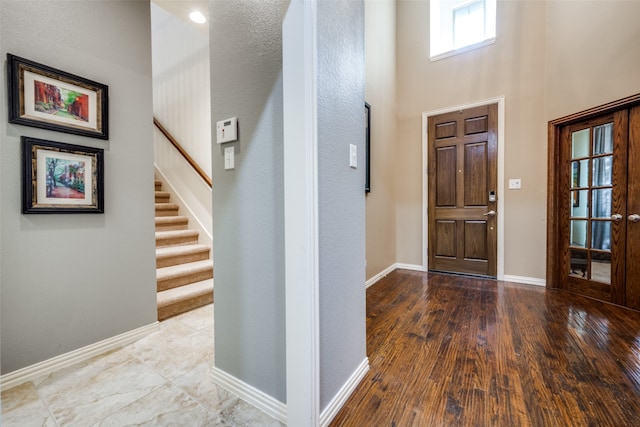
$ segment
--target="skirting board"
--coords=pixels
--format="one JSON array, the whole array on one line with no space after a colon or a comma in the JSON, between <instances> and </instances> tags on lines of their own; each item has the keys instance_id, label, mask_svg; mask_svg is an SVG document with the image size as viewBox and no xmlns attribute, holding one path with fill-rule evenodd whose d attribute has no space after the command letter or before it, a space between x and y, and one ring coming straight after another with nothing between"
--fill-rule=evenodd
<instances>
[{"instance_id":1,"label":"skirting board","mask_svg":"<svg viewBox=\"0 0 640 427\"><path fill-rule=\"evenodd\" d=\"M347 381L322 412L320 415L320 426L325 427L329 425L350 396L369 370L369 362L367 356L365 358Z\"/></svg>"},{"instance_id":2,"label":"skirting board","mask_svg":"<svg viewBox=\"0 0 640 427\"><path fill-rule=\"evenodd\" d=\"M539 286L546 287L546 280L544 279L534 278L521 276L509 275L504 275L503 281L524 284Z\"/></svg>"},{"instance_id":3,"label":"skirting board","mask_svg":"<svg viewBox=\"0 0 640 427\"><path fill-rule=\"evenodd\" d=\"M152 332L158 329L159 321L95 343L81 348L3 375L0 378L0 386L2 391L32 380L43 375L47 375L51 373L89 359L93 357L114 349L127 345L142 338Z\"/></svg>"},{"instance_id":4,"label":"skirting board","mask_svg":"<svg viewBox=\"0 0 640 427\"><path fill-rule=\"evenodd\" d=\"M286 425L287 423L287 409L285 404L265 393L218 368L214 367L212 372L212 376L215 382L221 386L262 411L275 418Z\"/></svg>"},{"instance_id":5,"label":"skirting board","mask_svg":"<svg viewBox=\"0 0 640 427\"><path fill-rule=\"evenodd\" d=\"M404 269L418 271L422 271L422 272L426 271L423 266L419 265L409 264L395 263L385 269L379 273L375 275L366 281L366 289L373 285L393 271L397 269Z\"/></svg>"}]
</instances>

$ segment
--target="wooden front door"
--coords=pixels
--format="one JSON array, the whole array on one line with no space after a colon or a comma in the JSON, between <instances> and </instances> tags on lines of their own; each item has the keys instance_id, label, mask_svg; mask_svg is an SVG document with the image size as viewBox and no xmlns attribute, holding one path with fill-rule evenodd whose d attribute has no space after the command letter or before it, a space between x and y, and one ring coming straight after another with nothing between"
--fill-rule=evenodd
<instances>
[{"instance_id":1,"label":"wooden front door","mask_svg":"<svg viewBox=\"0 0 640 427\"><path fill-rule=\"evenodd\" d=\"M640 105L640 97L632 97L628 103L620 101L598 113L598 108L584 112L585 117L580 117L581 113L566 118L568 123L556 125L564 119L550 123L550 178L548 280L550 287L558 287L597 299L633 308L640 309L640 188Z\"/></svg>"},{"instance_id":2,"label":"wooden front door","mask_svg":"<svg viewBox=\"0 0 640 427\"><path fill-rule=\"evenodd\" d=\"M428 256L429 270L471 274L496 277L497 268L497 177L497 103L429 117L428 122Z\"/></svg>"}]
</instances>

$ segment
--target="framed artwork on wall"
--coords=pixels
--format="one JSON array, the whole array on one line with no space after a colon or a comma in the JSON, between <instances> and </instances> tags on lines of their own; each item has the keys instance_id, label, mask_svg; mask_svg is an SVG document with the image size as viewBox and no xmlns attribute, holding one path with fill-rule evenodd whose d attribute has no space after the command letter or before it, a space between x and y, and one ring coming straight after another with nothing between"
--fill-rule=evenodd
<instances>
[{"instance_id":1,"label":"framed artwork on wall","mask_svg":"<svg viewBox=\"0 0 640 427\"><path fill-rule=\"evenodd\" d=\"M102 139L108 139L108 86L7 53L9 108L9 122L18 124Z\"/></svg>"},{"instance_id":2,"label":"framed artwork on wall","mask_svg":"<svg viewBox=\"0 0 640 427\"><path fill-rule=\"evenodd\" d=\"M371 113L371 108L369 103L365 102L365 192L368 193L370 192L370 135Z\"/></svg>"},{"instance_id":3,"label":"framed artwork on wall","mask_svg":"<svg viewBox=\"0 0 640 427\"><path fill-rule=\"evenodd\" d=\"M104 213L104 150L33 138L22 136L22 213L26 214L47 213Z\"/></svg>"}]
</instances>

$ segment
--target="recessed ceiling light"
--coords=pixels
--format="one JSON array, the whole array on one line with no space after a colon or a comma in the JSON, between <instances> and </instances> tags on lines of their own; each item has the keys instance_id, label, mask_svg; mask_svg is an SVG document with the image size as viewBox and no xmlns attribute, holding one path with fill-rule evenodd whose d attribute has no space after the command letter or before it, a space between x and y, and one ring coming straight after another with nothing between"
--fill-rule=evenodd
<instances>
[{"instance_id":1,"label":"recessed ceiling light","mask_svg":"<svg viewBox=\"0 0 640 427\"><path fill-rule=\"evenodd\" d=\"M199 11L193 11L195 12L191 12L189 16L192 21L199 24L202 24L206 22L206 19L204 15Z\"/></svg>"}]
</instances>

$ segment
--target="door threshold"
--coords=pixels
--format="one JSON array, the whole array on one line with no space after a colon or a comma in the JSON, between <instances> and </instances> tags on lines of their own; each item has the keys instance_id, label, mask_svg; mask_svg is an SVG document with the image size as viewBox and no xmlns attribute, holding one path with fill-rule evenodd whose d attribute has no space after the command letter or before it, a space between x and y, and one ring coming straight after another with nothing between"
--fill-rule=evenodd
<instances>
[{"instance_id":1,"label":"door threshold","mask_svg":"<svg viewBox=\"0 0 640 427\"><path fill-rule=\"evenodd\" d=\"M429 269L428 272L429 273L441 274L454 276L467 277L482 279L489 280L497 280L497 277L495 276L482 275L469 273L454 272L437 270Z\"/></svg>"}]
</instances>

